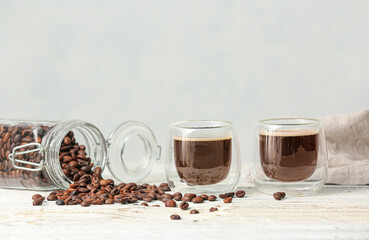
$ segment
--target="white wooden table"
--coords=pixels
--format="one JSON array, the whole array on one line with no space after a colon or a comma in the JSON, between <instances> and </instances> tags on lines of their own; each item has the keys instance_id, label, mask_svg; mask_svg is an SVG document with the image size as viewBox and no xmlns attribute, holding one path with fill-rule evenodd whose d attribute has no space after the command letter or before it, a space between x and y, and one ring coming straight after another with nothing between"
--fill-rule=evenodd
<instances>
[{"instance_id":1,"label":"white wooden table","mask_svg":"<svg viewBox=\"0 0 369 240\"><path fill-rule=\"evenodd\" d=\"M105 239L139 239L143 238L166 239L191 239L195 238L238 239L369 239L369 186L354 187L350 186L326 186L319 194L310 197L290 198L280 201L276 201L270 196L259 193L252 187L244 187L247 193L246 197L242 199L234 198L233 204L225 204L221 201L211 202L198 205L192 203L189 207L198 209L200 214L190 215L189 210L185 211L175 208L164 208L161 202L159 208L116 204L112 205L92 206L85 208L78 206L58 206L53 202L47 202L40 206L32 206L31 195L40 192L10 190L0 189L0 239ZM175 213L181 215L182 220L176 221L170 220L169 216ZM219 207L219 211L215 212L208 211L211 206Z\"/></svg>"}]
</instances>

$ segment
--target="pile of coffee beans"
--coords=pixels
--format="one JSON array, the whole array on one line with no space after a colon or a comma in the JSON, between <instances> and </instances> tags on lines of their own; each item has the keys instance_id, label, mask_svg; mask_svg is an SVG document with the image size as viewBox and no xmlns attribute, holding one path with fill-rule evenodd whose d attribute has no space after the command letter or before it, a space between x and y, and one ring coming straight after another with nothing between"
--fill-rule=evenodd
<instances>
[{"instance_id":1,"label":"pile of coffee beans","mask_svg":"<svg viewBox=\"0 0 369 240\"><path fill-rule=\"evenodd\" d=\"M12 162L8 157L15 147L31 143L41 143L42 139L50 128L51 127L46 126L20 125L18 126L3 124L0 127L0 185L15 187L40 187L40 188L52 185L49 181L43 174L41 171L31 171L21 170L14 168ZM41 155L37 151L16 156L18 159L34 163L40 163L42 159ZM35 149L36 146L28 146L20 149L20 151L25 151ZM35 168L34 165L17 163L20 167Z\"/></svg>"},{"instance_id":2,"label":"pile of coffee beans","mask_svg":"<svg viewBox=\"0 0 369 240\"><path fill-rule=\"evenodd\" d=\"M182 201L178 206L183 210L189 209L189 202L197 204L202 203L206 200L212 201L216 200L216 196L212 195L197 195L193 193L187 193L183 195L180 193L169 194L170 189L167 183L163 183L158 186L146 184L139 185L135 183L120 183L119 185L115 185L113 179L103 179L101 175L101 168L97 166L91 174L84 174L66 190L58 190L51 192L47 198L48 201L56 201L56 205L76 205L78 204L85 207L92 205L112 204L117 203L123 204L136 203L139 201L143 201L143 206L148 206L148 203L157 200L162 201L166 207L177 207L177 201ZM32 197L34 199L42 197L38 193ZM227 193L227 195L234 195L234 193ZM225 199L232 199L232 197L228 197ZM42 204L34 204L38 206Z\"/></svg>"}]
</instances>

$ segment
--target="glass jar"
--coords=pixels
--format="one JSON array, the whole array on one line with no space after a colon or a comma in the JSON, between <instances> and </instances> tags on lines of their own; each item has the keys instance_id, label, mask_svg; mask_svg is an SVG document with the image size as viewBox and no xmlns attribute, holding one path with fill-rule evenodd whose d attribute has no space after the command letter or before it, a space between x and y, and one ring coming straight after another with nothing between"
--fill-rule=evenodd
<instances>
[{"instance_id":1,"label":"glass jar","mask_svg":"<svg viewBox=\"0 0 369 240\"><path fill-rule=\"evenodd\" d=\"M278 118L262 120L257 123L256 134L256 155L254 166L254 182L257 188L264 193L271 194L282 191L290 195L304 196L313 194L321 189L324 185L327 174L327 155L323 127L320 121L315 119L297 118Z\"/></svg>"},{"instance_id":2,"label":"glass jar","mask_svg":"<svg viewBox=\"0 0 369 240\"><path fill-rule=\"evenodd\" d=\"M239 181L241 165L238 139L232 123L224 121L211 121L186 121L170 124L167 152L166 167L166 178L171 189L176 192L181 192L200 193L205 194L230 192L234 191Z\"/></svg>"},{"instance_id":3,"label":"glass jar","mask_svg":"<svg viewBox=\"0 0 369 240\"><path fill-rule=\"evenodd\" d=\"M115 128L110 137L106 140L98 128L87 122L79 120L59 121L35 121L0 119L0 187L5 188L48 190L69 188L69 184L84 174L89 173L98 165L103 171L106 165L112 176L117 180L123 182L139 181L150 173L155 159L159 159L161 150L157 143L154 135L148 127L140 122L130 121L122 124ZM132 138L137 138L142 141L144 150L142 159L131 168L126 157L127 144ZM74 173L73 178L67 174Z\"/></svg>"}]
</instances>

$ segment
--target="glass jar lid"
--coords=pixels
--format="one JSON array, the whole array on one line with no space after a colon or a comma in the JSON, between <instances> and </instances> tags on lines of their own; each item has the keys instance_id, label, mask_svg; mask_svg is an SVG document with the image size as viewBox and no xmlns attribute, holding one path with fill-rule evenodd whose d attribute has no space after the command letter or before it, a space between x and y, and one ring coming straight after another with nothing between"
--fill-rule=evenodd
<instances>
[{"instance_id":1,"label":"glass jar lid","mask_svg":"<svg viewBox=\"0 0 369 240\"><path fill-rule=\"evenodd\" d=\"M110 136L107 140L108 152L108 158L107 166L112 176L121 182L135 182L143 179L152 171L154 160L160 160L161 148L158 144L154 135L150 128L141 122L133 121L128 121L116 127L112 132Z\"/></svg>"}]
</instances>

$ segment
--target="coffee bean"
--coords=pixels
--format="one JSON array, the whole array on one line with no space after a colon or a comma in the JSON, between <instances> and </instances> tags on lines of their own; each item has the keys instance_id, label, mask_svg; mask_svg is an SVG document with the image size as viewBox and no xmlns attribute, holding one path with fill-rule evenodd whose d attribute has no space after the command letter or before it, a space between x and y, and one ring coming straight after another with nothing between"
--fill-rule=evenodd
<instances>
[{"instance_id":1,"label":"coffee bean","mask_svg":"<svg viewBox=\"0 0 369 240\"><path fill-rule=\"evenodd\" d=\"M163 190L160 188L157 189L158 194L163 195L165 193L164 190Z\"/></svg>"},{"instance_id":2,"label":"coffee bean","mask_svg":"<svg viewBox=\"0 0 369 240\"><path fill-rule=\"evenodd\" d=\"M179 220L182 218L180 216L176 214L172 214L170 217L171 220Z\"/></svg>"},{"instance_id":3,"label":"coffee bean","mask_svg":"<svg viewBox=\"0 0 369 240\"><path fill-rule=\"evenodd\" d=\"M230 193L225 193L227 197L234 197L235 193L233 192L228 192Z\"/></svg>"},{"instance_id":4,"label":"coffee bean","mask_svg":"<svg viewBox=\"0 0 369 240\"><path fill-rule=\"evenodd\" d=\"M47 198L48 201L56 201L57 200L57 196L55 195L49 195Z\"/></svg>"},{"instance_id":5,"label":"coffee bean","mask_svg":"<svg viewBox=\"0 0 369 240\"><path fill-rule=\"evenodd\" d=\"M72 200L68 202L68 205L77 205L81 203L81 201L76 200Z\"/></svg>"},{"instance_id":6,"label":"coffee bean","mask_svg":"<svg viewBox=\"0 0 369 240\"><path fill-rule=\"evenodd\" d=\"M210 212L218 211L218 208L214 207L212 207L209 209L209 213Z\"/></svg>"},{"instance_id":7,"label":"coffee bean","mask_svg":"<svg viewBox=\"0 0 369 240\"><path fill-rule=\"evenodd\" d=\"M224 199L223 202L226 203L231 203L233 198L232 197L228 197Z\"/></svg>"},{"instance_id":8,"label":"coffee bean","mask_svg":"<svg viewBox=\"0 0 369 240\"><path fill-rule=\"evenodd\" d=\"M77 168L78 166L78 162L76 161L70 161L68 164L69 167L72 168Z\"/></svg>"},{"instance_id":9,"label":"coffee bean","mask_svg":"<svg viewBox=\"0 0 369 240\"><path fill-rule=\"evenodd\" d=\"M32 197L32 200L34 200L38 198L42 198L42 195L38 194L34 194Z\"/></svg>"},{"instance_id":10,"label":"coffee bean","mask_svg":"<svg viewBox=\"0 0 369 240\"><path fill-rule=\"evenodd\" d=\"M34 206L38 206L42 205L43 201L43 199L39 197L39 198L34 199L33 204Z\"/></svg>"},{"instance_id":11,"label":"coffee bean","mask_svg":"<svg viewBox=\"0 0 369 240\"><path fill-rule=\"evenodd\" d=\"M218 198L214 195L210 195L208 198L209 201L214 201Z\"/></svg>"},{"instance_id":12,"label":"coffee bean","mask_svg":"<svg viewBox=\"0 0 369 240\"><path fill-rule=\"evenodd\" d=\"M148 196L144 197L141 199L146 202L151 202L152 201L152 197Z\"/></svg>"},{"instance_id":13,"label":"coffee bean","mask_svg":"<svg viewBox=\"0 0 369 240\"><path fill-rule=\"evenodd\" d=\"M145 202L143 202L139 205L143 206L147 206L149 205Z\"/></svg>"},{"instance_id":14,"label":"coffee bean","mask_svg":"<svg viewBox=\"0 0 369 240\"><path fill-rule=\"evenodd\" d=\"M181 195L176 195L172 197L174 198L173 199L176 201L181 201L182 197Z\"/></svg>"},{"instance_id":15,"label":"coffee bean","mask_svg":"<svg viewBox=\"0 0 369 240\"><path fill-rule=\"evenodd\" d=\"M170 194L164 194L160 197L164 198L173 199L173 196Z\"/></svg>"},{"instance_id":16,"label":"coffee bean","mask_svg":"<svg viewBox=\"0 0 369 240\"><path fill-rule=\"evenodd\" d=\"M81 202L80 205L84 207L87 207L91 205L91 203L92 202L88 201L85 200Z\"/></svg>"},{"instance_id":17,"label":"coffee bean","mask_svg":"<svg viewBox=\"0 0 369 240\"><path fill-rule=\"evenodd\" d=\"M190 214L199 214L199 211L195 209L192 209L190 212Z\"/></svg>"},{"instance_id":18,"label":"coffee bean","mask_svg":"<svg viewBox=\"0 0 369 240\"><path fill-rule=\"evenodd\" d=\"M63 143L66 145L70 145L71 143L71 139L68 137L64 137Z\"/></svg>"},{"instance_id":19,"label":"coffee bean","mask_svg":"<svg viewBox=\"0 0 369 240\"><path fill-rule=\"evenodd\" d=\"M191 200L190 201L198 195L191 193L187 193L183 196L185 197L189 197Z\"/></svg>"},{"instance_id":20,"label":"coffee bean","mask_svg":"<svg viewBox=\"0 0 369 240\"><path fill-rule=\"evenodd\" d=\"M162 183L158 186L161 188L165 191L170 191L170 189L168 183Z\"/></svg>"},{"instance_id":21,"label":"coffee bean","mask_svg":"<svg viewBox=\"0 0 369 240\"><path fill-rule=\"evenodd\" d=\"M105 204L114 204L114 200L112 199L106 199L105 202Z\"/></svg>"},{"instance_id":22,"label":"coffee bean","mask_svg":"<svg viewBox=\"0 0 369 240\"><path fill-rule=\"evenodd\" d=\"M194 203L203 203L204 201L204 199L202 197L198 196L192 199L193 204Z\"/></svg>"},{"instance_id":23,"label":"coffee bean","mask_svg":"<svg viewBox=\"0 0 369 240\"><path fill-rule=\"evenodd\" d=\"M119 198L118 197L117 202L121 204L126 204L128 202L128 198Z\"/></svg>"},{"instance_id":24,"label":"coffee bean","mask_svg":"<svg viewBox=\"0 0 369 240\"><path fill-rule=\"evenodd\" d=\"M160 207L160 205L152 205L152 207Z\"/></svg>"},{"instance_id":25,"label":"coffee bean","mask_svg":"<svg viewBox=\"0 0 369 240\"><path fill-rule=\"evenodd\" d=\"M105 186L109 184L109 181L105 179L101 180L100 179L100 184L101 186Z\"/></svg>"},{"instance_id":26,"label":"coffee bean","mask_svg":"<svg viewBox=\"0 0 369 240\"><path fill-rule=\"evenodd\" d=\"M94 174L99 175L101 175L101 167L96 167L94 171Z\"/></svg>"},{"instance_id":27,"label":"coffee bean","mask_svg":"<svg viewBox=\"0 0 369 240\"><path fill-rule=\"evenodd\" d=\"M96 205L103 205L104 203L104 201L99 199L92 201L91 204Z\"/></svg>"},{"instance_id":28,"label":"coffee bean","mask_svg":"<svg viewBox=\"0 0 369 240\"><path fill-rule=\"evenodd\" d=\"M201 198L203 198L203 200L208 200L208 195L200 195Z\"/></svg>"},{"instance_id":29,"label":"coffee bean","mask_svg":"<svg viewBox=\"0 0 369 240\"><path fill-rule=\"evenodd\" d=\"M65 205L65 204L64 200L59 199L59 200L56 201L56 205Z\"/></svg>"},{"instance_id":30,"label":"coffee bean","mask_svg":"<svg viewBox=\"0 0 369 240\"><path fill-rule=\"evenodd\" d=\"M191 202L193 198L192 198L188 196L183 196L185 197L182 197L181 201L182 199L182 201Z\"/></svg>"},{"instance_id":31,"label":"coffee bean","mask_svg":"<svg viewBox=\"0 0 369 240\"><path fill-rule=\"evenodd\" d=\"M181 202L179 206L179 208L181 208L183 210L187 210L189 206L190 205L186 202Z\"/></svg>"},{"instance_id":32,"label":"coffee bean","mask_svg":"<svg viewBox=\"0 0 369 240\"><path fill-rule=\"evenodd\" d=\"M168 199L170 200L165 201L165 207L176 207L176 202L174 200Z\"/></svg>"},{"instance_id":33,"label":"coffee bean","mask_svg":"<svg viewBox=\"0 0 369 240\"><path fill-rule=\"evenodd\" d=\"M139 200L135 197L130 197L129 199L128 197L128 202L131 203L135 203Z\"/></svg>"},{"instance_id":34,"label":"coffee bean","mask_svg":"<svg viewBox=\"0 0 369 240\"><path fill-rule=\"evenodd\" d=\"M283 192L277 192L273 194L273 196L276 200L280 200L284 198L286 194Z\"/></svg>"},{"instance_id":35,"label":"coffee bean","mask_svg":"<svg viewBox=\"0 0 369 240\"><path fill-rule=\"evenodd\" d=\"M245 191L241 190L240 190L236 192L236 196L239 198L243 198L245 195Z\"/></svg>"},{"instance_id":36,"label":"coffee bean","mask_svg":"<svg viewBox=\"0 0 369 240\"><path fill-rule=\"evenodd\" d=\"M82 166L81 169L81 171L83 171L87 173L87 174L91 173L91 168L88 166Z\"/></svg>"},{"instance_id":37,"label":"coffee bean","mask_svg":"<svg viewBox=\"0 0 369 240\"><path fill-rule=\"evenodd\" d=\"M225 194L221 194L220 193L219 198L224 199L228 196Z\"/></svg>"}]
</instances>

